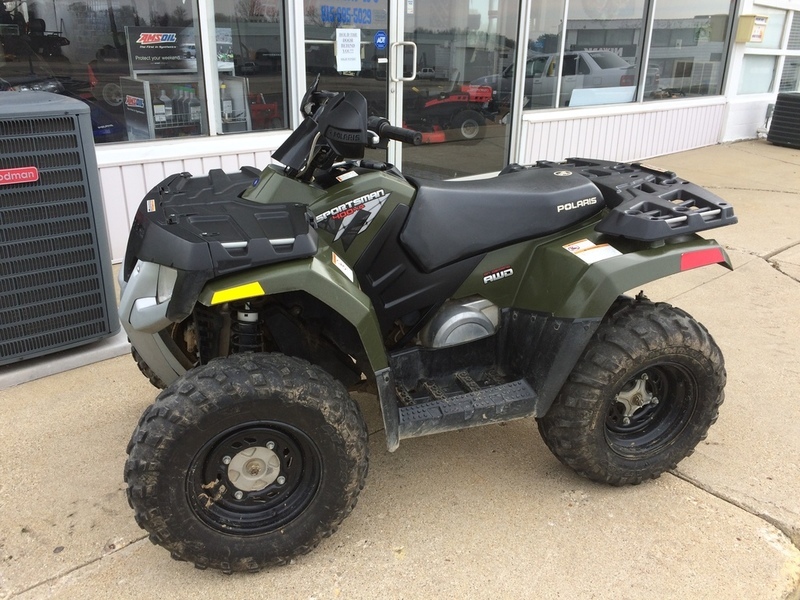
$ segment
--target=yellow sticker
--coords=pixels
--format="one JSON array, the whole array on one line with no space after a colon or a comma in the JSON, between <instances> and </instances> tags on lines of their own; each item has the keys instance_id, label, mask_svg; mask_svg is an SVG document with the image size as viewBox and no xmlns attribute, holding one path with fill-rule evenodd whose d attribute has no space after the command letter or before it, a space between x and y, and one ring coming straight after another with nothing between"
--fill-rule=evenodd
<instances>
[{"instance_id":1,"label":"yellow sticker","mask_svg":"<svg viewBox=\"0 0 800 600\"><path fill-rule=\"evenodd\" d=\"M262 296L266 294L263 288L259 282L250 283L214 292L211 301L211 305L214 305L232 301L250 298L256 296Z\"/></svg>"}]
</instances>

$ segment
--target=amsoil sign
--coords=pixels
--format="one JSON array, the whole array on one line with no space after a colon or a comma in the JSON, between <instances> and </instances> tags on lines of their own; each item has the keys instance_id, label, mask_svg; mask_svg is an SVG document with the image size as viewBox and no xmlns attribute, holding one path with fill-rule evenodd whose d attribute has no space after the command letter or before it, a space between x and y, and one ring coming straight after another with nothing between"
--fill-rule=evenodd
<instances>
[{"instance_id":1,"label":"amsoil sign","mask_svg":"<svg viewBox=\"0 0 800 600\"><path fill-rule=\"evenodd\" d=\"M30 166L32 167L28 167L5 169L0 169L0 185L8 185L34 182L39 180L39 173L36 167Z\"/></svg>"}]
</instances>

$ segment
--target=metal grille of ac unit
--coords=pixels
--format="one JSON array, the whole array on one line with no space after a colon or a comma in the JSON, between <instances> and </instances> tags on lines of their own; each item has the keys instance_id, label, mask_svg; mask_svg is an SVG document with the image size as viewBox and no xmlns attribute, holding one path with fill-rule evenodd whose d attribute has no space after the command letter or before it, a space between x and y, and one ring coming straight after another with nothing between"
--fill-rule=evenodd
<instances>
[{"instance_id":1,"label":"metal grille of ac unit","mask_svg":"<svg viewBox=\"0 0 800 600\"><path fill-rule=\"evenodd\" d=\"M796 148L800 148L800 93L780 93L777 98L767 138L772 143L778 145Z\"/></svg>"},{"instance_id":2,"label":"metal grille of ac unit","mask_svg":"<svg viewBox=\"0 0 800 600\"><path fill-rule=\"evenodd\" d=\"M80 102L47 94L3 92L0 102L0 173L36 167L39 180L0 185L0 365L76 346L111 335L119 329L111 281L110 263L87 106ZM24 111L15 110L24 102Z\"/></svg>"}]
</instances>

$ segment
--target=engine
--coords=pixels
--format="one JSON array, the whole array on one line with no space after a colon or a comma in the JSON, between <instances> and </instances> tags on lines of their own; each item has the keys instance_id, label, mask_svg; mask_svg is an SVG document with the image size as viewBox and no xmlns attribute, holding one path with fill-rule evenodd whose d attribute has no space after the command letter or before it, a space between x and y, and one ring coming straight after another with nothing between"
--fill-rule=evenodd
<instances>
[{"instance_id":1,"label":"engine","mask_svg":"<svg viewBox=\"0 0 800 600\"><path fill-rule=\"evenodd\" d=\"M458 300L450 301L444 304L431 320L419 333L418 341L423 347L438 348L452 346L494 335L498 325L500 312L498 307L491 302L478 296Z\"/></svg>"}]
</instances>

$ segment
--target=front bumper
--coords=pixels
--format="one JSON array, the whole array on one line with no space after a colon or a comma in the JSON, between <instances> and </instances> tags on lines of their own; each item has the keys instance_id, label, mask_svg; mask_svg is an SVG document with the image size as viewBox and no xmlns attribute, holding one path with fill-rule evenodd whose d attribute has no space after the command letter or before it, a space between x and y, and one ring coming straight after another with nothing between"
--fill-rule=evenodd
<instances>
[{"instance_id":1,"label":"front bumper","mask_svg":"<svg viewBox=\"0 0 800 600\"><path fill-rule=\"evenodd\" d=\"M167 346L162 336L167 334L173 323L167 316L169 299L159 302L159 274L161 267L154 263L138 261L126 283L121 272L119 278L121 294L119 310L120 320L132 345L147 365L164 383L168 385L186 372L186 368L177 360Z\"/></svg>"}]
</instances>

